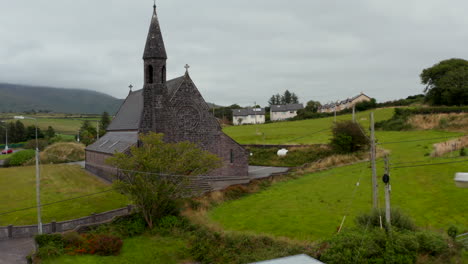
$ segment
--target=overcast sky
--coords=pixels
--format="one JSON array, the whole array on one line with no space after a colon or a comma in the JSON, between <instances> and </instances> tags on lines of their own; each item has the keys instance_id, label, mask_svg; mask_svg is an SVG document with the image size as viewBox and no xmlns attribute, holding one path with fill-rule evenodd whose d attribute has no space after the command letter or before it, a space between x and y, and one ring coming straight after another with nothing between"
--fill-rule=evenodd
<instances>
[{"instance_id":1,"label":"overcast sky","mask_svg":"<svg viewBox=\"0 0 468 264\"><path fill-rule=\"evenodd\" d=\"M441 60L455 57L468 59L468 1L464 0L384 0L234 0L158 0L158 13L168 56L168 78L182 76L186 62L191 65L190 72L192 78L207 101L225 105L233 104L250 105L254 102L265 105L272 94L281 93L286 89L295 92L303 103L313 99L324 103L353 96L362 91L381 102L421 93L424 87L420 84L419 75L422 69L429 67ZM128 86L131 82L138 90L143 86L142 55L152 13L152 0L48 0L22 1L0 0L0 82L4 82L97 90L122 99L128 94Z\"/></svg>"}]
</instances>

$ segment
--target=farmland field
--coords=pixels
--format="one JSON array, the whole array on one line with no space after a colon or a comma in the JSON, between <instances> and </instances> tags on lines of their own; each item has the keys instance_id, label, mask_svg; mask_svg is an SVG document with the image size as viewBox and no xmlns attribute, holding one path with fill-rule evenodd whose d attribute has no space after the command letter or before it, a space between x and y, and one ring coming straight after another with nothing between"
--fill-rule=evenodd
<instances>
[{"instance_id":1,"label":"farmland field","mask_svg":"<svg viewBox=\"0 0 468 264\"><path fill-rule=\"evenodd\" d=\"M236 126L226 127L223 131L241 144L307 144L326 143L331 136L330 128L334 121L334 117L307 120L280 122L276 122L268 124ZM375 109L375 121L388 120L393 114L393 108ZM369 118L370 110L356 114L356 118L365 128L369 128ZM352 115L347 114L345 115L337 116L337 120L351 120Z\"/></svg>"},{"instance_id":2,"label":"farmland field","mask_svg":"<svg viewBox=\"0 0 468 264\"><path fill-rule=\"evenodd\" d=\"M45 165L41 167L41 203L45 204L98 192L110 189L110 185L103 182L95 177L90 175L80 167L75 165ZM35 166L22 167L6 168L0 169L0 213L13 211L19 209L36 206L35 177ZM87 216L93 213L98 213L126 206L128 202L125 197L113 191L97 195L48 206L43 207L42 212L42 217L44 224L53 220L60 221ZM30 209L0 216L0 226L10 225L8 224L21 225L32 224L37 223L37 213L36 209Z\"/></svg>"},{"instance_id":3,"label":"farmland field","mask_svg":"<svg viewBox=\"0 0 468 264\"><path fill-rule=\"evenodd\" d=\"M335 232L346 214L345 227L353 226L355 217L359 214L371 210L371 171L367 162L306 175L298 179L275 184L264 191L236 200L224 203L210 211L208 215L211 220L218 223L225 229L269 234L303 240L313 240L327 238ZM406 168L395 168L391 170L392 184L392 206L400 209L414 218L418 226L437 230L446 229L452 224L458 226L461 230L468 231L468 206L466 202L467 190L455 187L454 173L468 170L468 159L460 157L454 159L432 158L428 155L432 150L432 144L446 140L431 138L448 137L456 137L463 134L449 132L428 130L430 131L411 131L399 132L377 131L376 136L380 143L426 139L431 140L384 144L379 146L391 151L390 158L393 167L455 161L466 161L464 162L432 166L425 166ZM286 143L288 138L296 136L315 127L319 130L330 124L332 119L321 119L278 123L259 126L259 130L269 131L271 136L266 143ZM256 143L255 138L252 134L256 127L234 127L226 130L230 135L244 143ZM330 136L317 134L296 143L327 143ZM390 117L389 109L376 110L376 120ZM380 207L384 206L383 184L379 181ZM383 163L381 159L377 162L379 179L383 176ZM367 127L367 121L360 116L363 127ZM421 161L416 163L396 164L411 161ZM294 131L286 135L285 131Z\"/></svg>"}]
</instances>

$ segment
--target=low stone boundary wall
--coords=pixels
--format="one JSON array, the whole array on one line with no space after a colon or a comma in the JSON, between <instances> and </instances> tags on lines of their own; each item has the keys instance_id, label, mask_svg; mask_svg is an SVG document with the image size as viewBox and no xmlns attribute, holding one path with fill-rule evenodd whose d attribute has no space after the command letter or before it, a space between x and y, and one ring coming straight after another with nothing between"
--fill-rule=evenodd
<instances>
[{"instance_id":1,"label":"low stone boundary wall","mask_svg":"<svg viewBox=\"0 0 468 264\"><path fill-rule=\"evenodd\" d=\"M134 207L131 204L126 207L102 213L97 214L93 214L89 216L81 218L59 222L53 222L42 225L44 235L45 234L58 233L67 231L71 230L75 230L83 226L91 225L108 222L112 221L115 217L129 215L132 211ZM11 225L9 226L0 226L0 240L15 238L26 238L35 236L38 232L38 225L16 226Z\"/></svg>"}]
</instances>

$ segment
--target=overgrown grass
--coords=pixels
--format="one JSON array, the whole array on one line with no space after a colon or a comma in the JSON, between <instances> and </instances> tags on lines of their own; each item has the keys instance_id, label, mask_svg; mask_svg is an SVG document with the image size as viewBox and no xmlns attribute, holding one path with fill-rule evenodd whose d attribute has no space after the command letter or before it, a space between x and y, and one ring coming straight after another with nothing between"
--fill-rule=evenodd
<instances>
[{"instance_id":1,"label":"overgrown grass","mask_svg":"<svg viewBox=\"0 0 468 264\"><path fill-rule=\"evenodd\" d=\"M326 118L296 121L280 122L258 125L233 126L224 128L223 131L239 143L244 144L314 144L327 143L331 137L331 128L334 121L333 117ZM388 120L393 114L393 108L371 110L375 113L375 121ZM369 113L372 111L366 111L361 113L357 113L356 118L365 130L369 127ZM337 120L352 120L352 114L337 116ZM315 132L322 131L318 133Z\"/></svg>"},{"instance_id":2,"label":"overgrown grass","mask_svg":"<svg viewBox=\"0 0 468 264\"><path fill-rule=\"evenodd\" d=\"M146 234L146 235L125 239L124 240L123 247L119 256L105 256L107 257L93 255L73 256L64 255L57 258L51 258L41 262L44 264L93 264L97 263L104 264L122 264L133 263L150 264L154 263L175 264L180 263L188 258L188 254L187 241L182 238L180 238L169 236L154 236Z\"/></svg>"},{"instance_id":3,"label":"overgrown grass","mask_svg":"<svg viewBox=\"0 0 468 264\"><path fill-rule=\"evenodd\" d=\"M111 186L93 176L90 175L78 166L62 165L45 165L41 167L41 202L44 204L103 191L111 188ZM6 168L0 169L0 212L7 212L23 208L34 207L36 203L35 180L35 166L22 167ZM128 202L127 198L113 191L96 195L43 207L42 210L42 219L45 224L53 220L60 221L87 216L93 213L98 213L126 206ZM37 221L36 209L30 209L0 216L0 226L10 225L8 224L20 225L35 224Z\"/></svg>"},{"instance_id":4,"label":"overgrown grass","mask_svg":"<svg viewBox=\"0 0 468 264\"><path fill-rule=\"evenodd\" d=\"M313 240L328 237L335 233L342 220L343 216L347 215L345 225L353 225L352 219L359 213L371 209L371 171L367 162L306 175L298 179L274 184L269 188L258 193L249 195L240 199L223 203L208 213L210 219L228 230L245 231L283 236L301 240ZM464 202L467 191L456 187L453 178L455 173L466 170L466 163L455 163L444 165L394 169L391 170L392 194L392 205L409 214L415 221L418 226L434 229L445 229L451 224L456 225L459 229L468 231L468 205ZM392 163L415 161L423 161L410 165L448 161L429 157L433 144L444 140L434 140L381 145L391 152L390 158ZM409 131L407 132L378 132L377 137L380 142L391 142L454 136L462 135L458 133L431 131ZM384 172L383 161L379 160L378 165L380 205L384 206L383 186L380 179ZM355 186L359 181L359 187Z\"/></svg>"},{"instance_id":5,"label":"overgrown grass","mask_svg":"<svg viewBox=\"0 0 468 264\"><path fill-rule=\"evenodd\" d=\"M12 154L8 154L0 155L0 160L4 160L10 158L11 158L11 156L15 153L10 153ZM1 152L3 149L0 149Z\"/></svg>"},{"instance_id":6,"label":"overgrown grass","mask_svg":"<svg viewBox=\"0 0 468 264\"><path fill-rule=\"evenodd\" d=\"M80 143L70 142L62 142L60 143L56 143L47 147L45 150L40 153L41 164L54 164L81 161L85 159L85 145ZM32 161L27 164L33 165L35 161Z\"/></svg>"},{"instance_id":7,"label":"overgrown grass","mask_svg":"<svg viewBox=\"0 0 468 264\"><path fill-rule=\"evenodd\" d=\"M249 165L269 166L290 167L302 166L307 163L313 162L331 155L333 154L333 150L326 146L322 146L318 145L316 146L305 147L297 148L288 148L289 151L285 157L279 157L277 154L278 148L248 148L248 151L253 154L249 158Z\"/></svg>"}]
</instances>

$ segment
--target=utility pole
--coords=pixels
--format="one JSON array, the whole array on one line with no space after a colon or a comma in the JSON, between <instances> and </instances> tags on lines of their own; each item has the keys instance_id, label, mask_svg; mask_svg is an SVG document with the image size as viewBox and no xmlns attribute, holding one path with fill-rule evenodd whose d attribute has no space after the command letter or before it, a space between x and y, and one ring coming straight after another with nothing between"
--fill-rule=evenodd
<instances>
[{"instance_id":1,"label":"utility pole","mask_svg":"<svg viewBox=\"0 0 468 264\"><path fill-rule=\"evenodd\" d=\"M355 113L355 105L353 105L352 112L352 116L353 122L356 122Z\"/></svg>"},{"instance_id":2,"label":"utility pole","mask_svg":"<svg viewBox=\"0 0 468 264\"><path fill-rule=\"evenodd\" d=\"M337 119L336 121L336 105L335 103L334 110L334 121L336 124Z\"/></svg>"},{"instance_id":3,"label":"utility pole","mask_svg":"<svg viewBox=\"0 0 468 264\"><path fill-rule=\"evenodd\" d=\"M390 229L391 225L391 212L390 193L391 189L390 180L390 169L388 156L385 156L385 173L383 177L383 181L385 184L385 194L386 214L386 221Z\"/></svg>"},{"instance_id":4,"label":"utility pole","mask_svg":"<svg viewBox=\"0 0 468 264\"><path fill-rule=\"evenodd\" d=\"M371 159L372 173L372 180L373 208L376 209L378 208L378 187L376 171L376 146L375 141L374 120L374 113L372 112L371 111L370 118L371 141L370 155Z\"/></svg>"}]
</instances>

